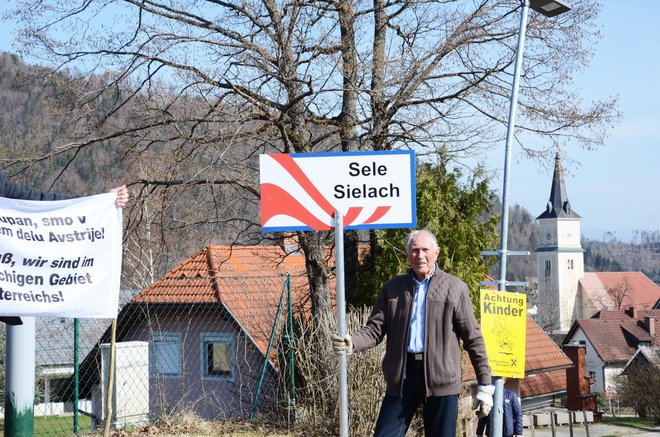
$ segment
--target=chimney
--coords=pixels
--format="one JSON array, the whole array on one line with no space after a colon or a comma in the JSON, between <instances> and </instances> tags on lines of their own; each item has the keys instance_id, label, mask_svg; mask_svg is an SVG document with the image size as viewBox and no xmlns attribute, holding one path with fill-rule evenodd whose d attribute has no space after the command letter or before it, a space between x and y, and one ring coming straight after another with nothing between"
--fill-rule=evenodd
<instances>
[{"instance_id":1,"label":"chimney","mask_svg":"<svg viewBox=\"0 0 660 437\"><path fill-rule=\"evenodd\" d=\"M656 334L655 327L655 317L653 316L645 316L644 319L644 324L646 329L649 333L651 337L655 338Z\"/></svg>"},{"instance_id":2,"label":"chimney","mask_svg":"<svg viewBox=\"0 0 660 437\"><path fill-rule=\"evenodd\" d=\"M591 394L590 380L587 374L586 367L586 345L582 342L571 342L571 344L567 344L563 346L563 351L569 359L573 362L574 366L570 368L566 369L567 389L567 406L568 410L573 411L595 410L593 404L597 399Z\"/></svg>"},{"instance_id":3,"label":"chimney","mask_svg":"<svg viewBox=\"0 0 660 437\"><path fill-rule=\"evenodd\" d=\"M626 314L630 317L633 318L638 318L639 316L638 310L634 307L631 306L626 308L625 313Z\"/></svg>"}]
</instances>

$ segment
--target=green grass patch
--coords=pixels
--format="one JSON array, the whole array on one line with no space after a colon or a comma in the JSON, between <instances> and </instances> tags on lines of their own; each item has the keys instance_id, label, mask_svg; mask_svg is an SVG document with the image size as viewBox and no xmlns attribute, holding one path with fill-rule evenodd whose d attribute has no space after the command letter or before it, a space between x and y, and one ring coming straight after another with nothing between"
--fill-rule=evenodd
<instances>
[{"instance_id":1,"label":"green grass patch","mask_svg":"<svg viewBox=\"0 0 660 437\"><path fill-rule=\"evenodd\" d=\"M619 416L615 417L609 416L605 416L603 419L603 423L614 425L623 426L629 426L643 428L652 428L657 425L654 420L647 418L633 417Z\"/></svg>"},{"instance_id":2,"label":"green grass patch","mask_svg":"<svg viewBox=\"0 0 660 437\"><path fill-rule=\"evenodd\" d=\"M73 416L35 416L34 421L34 437L61 437L73 435ZM91 418L84 415L79 415L78 422L78 429L80 433L87 433L91 432ZM0 430L4 431L4 420L0 420Z\"/></svg>"}]
</instances>

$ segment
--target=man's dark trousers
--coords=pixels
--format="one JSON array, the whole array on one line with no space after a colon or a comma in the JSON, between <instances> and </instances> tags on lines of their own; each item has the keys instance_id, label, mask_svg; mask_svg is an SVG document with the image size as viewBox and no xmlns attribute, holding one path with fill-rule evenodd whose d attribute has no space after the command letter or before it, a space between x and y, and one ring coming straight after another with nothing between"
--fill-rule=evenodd
<instances>
[{"instance_id":1,"label":"man's dark trousers","mask_svg":"<svg viewBox=\"0 0 660 437\"><path fill-rule=\"evenodd\" d=\"M458 407L458 395L425 398L425 382L423 360L415 358L414 354L408 354L405 378L401 397L388 395L384 397L377 422L374 437L400 437L404 436L420 403L423 403L423 417L425 432L425 436L448 437L455 436Z\"/></svg>"}]
</instances>

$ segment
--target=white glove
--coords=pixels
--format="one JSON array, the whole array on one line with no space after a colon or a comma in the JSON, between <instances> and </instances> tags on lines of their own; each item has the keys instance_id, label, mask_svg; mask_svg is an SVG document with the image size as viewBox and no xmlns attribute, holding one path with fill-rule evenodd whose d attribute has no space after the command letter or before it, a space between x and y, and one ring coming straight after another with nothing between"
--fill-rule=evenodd
<instances>
[{"instance_id":1,"label":"white glove","mask_svg":"<svg viewBox=\"0 0 660 437\"><path fill-rule=\"evenodd\" d=\"M496 388L492 385L479 385L477 393L473 401L472 409L475 410L478 417L480 418L487 417L493 405L493 395Z\"/></svg>"},{"instance_id":2,"label":"white glove","mask_svg":"<svg viewBox=\"0 0 660 437\"><path fill-rule=\"evenodd\" d=\"M351 337L352 336L347 333L343 339L336 334L332 336L332 346L333 352L337 355L341 355L344 351L348 355L352 353L353 347Z\"/></svg>"}]
</instances>

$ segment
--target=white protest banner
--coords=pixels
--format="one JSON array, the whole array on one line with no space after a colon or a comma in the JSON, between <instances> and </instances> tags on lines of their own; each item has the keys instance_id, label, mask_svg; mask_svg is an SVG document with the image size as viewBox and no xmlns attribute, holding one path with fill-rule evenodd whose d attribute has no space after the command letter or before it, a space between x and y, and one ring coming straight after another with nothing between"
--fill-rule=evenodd
<instances>
[{"instance_id":1,"label":"white protest banner","mask_svg":"<svg viewBox=\"0 0 660 437\"><path fill-rule=\"evenodd\" d=\"M31 201L0 198L0 316L44 316L78 318L112 318L117 317L121 267L122 223L122 209L116 206L116 193L108 193L99 195L56 201Z\"/></svg>"}]
</instances>

